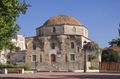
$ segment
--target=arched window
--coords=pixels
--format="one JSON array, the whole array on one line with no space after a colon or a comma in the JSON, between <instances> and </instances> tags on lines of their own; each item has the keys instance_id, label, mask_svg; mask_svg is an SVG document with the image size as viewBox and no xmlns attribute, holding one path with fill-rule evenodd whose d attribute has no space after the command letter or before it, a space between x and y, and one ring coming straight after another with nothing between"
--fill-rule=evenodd
<instances>
[{"instance_id":1,"label":"arched window","mask_svg":"<svg viewBox=\"0 0 120 79\"><path fill-rule=\"evenodd\" d=\"M71 61L75 61L75 54L70 54Z\"/></svg>"},{"instance_id":2,"label":"arched window","mask_svg":"<svg viewBox=\"0 0 120 79\"><path fill-rule=\"evenodd\" d=\"M53 32L56 32L56 28L54 26L53 28Z\"/></svg>"},{"instance_id":3,"label":"arched window","mask_svg":"<svg viewBox=\"0 0 120 79\"><path fill-rule=\"evenodd\" d=\"M55 49L55 43L52 43L51 46L52 49Z\"/></svg>"},{"instance_id":4,"label":"arched window","mask_svg":"<svg viewBox=\"0 0 120 79\"><path fill-rule=\"evenodd\" d=\"M42 55L40 55L40 62L42 62Z\"/></svg>"},{"instance_id":5,"label":"arched window","mask_svg":"<svg viewBox=\"0 0 120 79\"><path fill-rule=\"evenodd\" d=\"M67 53L65 56L65 62L68 62Z\"/></svg>"},{"instance_id":6,"label":"arched window","mask_svg":"<svg viewBox=\"0 0 120 79\"><path fill-rule=\"evenodd\" d=\"M73 28L73 32L76 32L76 28L74 26Z\"/></svg>"},{"instance_id":7,"label":"arched window","mask_svg":"<svg viewBox=\"0 0 120 79\"><path fill-rule=\"evenodd\" d=\"M74 42L71 42L71 48L74 48Z\"/></svg>"},{"instance_id":8,"label":"arched window","mask_svg":"<svg viewBox=\"0 0 120 79\"><path fill-rule=\"evenodd\" d=\"M36 61L36 55L32 55L32 61Z\"/></svg>"},{"instance_id":9,"label":"arched window","mask_svg":"<svg viewBox=\"0 0 120 79\"><path fill-rule=\"evenodd\" d=\"M55 54L51 54L51 62L56 62L56 55Z\"/></svg>"},{"instance_id":10,"label":"arched window","mask_svg":"<svg viewBox=\"0 0 120 79\"><path fill-rule=\"evenodd\" d=\"M36 45L37 44L33 43L33 50L36 50Z\"/></svg>"},{"instance_id":11,"label":"arched window","mask_svg":"<svg viewBox=\"0 0 120 79\"><path fill-rule=\"evenodd\" d=\"M78 47L77 47L77 48L78 53L80 48Z\"/></svg>"}]
</instances>

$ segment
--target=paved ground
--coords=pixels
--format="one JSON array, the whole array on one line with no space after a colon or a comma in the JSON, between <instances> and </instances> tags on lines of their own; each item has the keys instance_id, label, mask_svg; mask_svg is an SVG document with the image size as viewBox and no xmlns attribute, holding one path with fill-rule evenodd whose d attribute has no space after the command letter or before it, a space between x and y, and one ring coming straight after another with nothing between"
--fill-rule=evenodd
<instances>
[{"instance_id":1,"label":"paved ground","mask_svg":"<svg viewBox=\"0 0 120 79\"><path fill-rule=\"evenodd\" d=\"M3 74L0 74L0 79L120 79L120 73L82 73L74 72L76 73L70 72L39 72L41 73L29 74L5 74L7 75Z\"/></svg>"}]
</instances>

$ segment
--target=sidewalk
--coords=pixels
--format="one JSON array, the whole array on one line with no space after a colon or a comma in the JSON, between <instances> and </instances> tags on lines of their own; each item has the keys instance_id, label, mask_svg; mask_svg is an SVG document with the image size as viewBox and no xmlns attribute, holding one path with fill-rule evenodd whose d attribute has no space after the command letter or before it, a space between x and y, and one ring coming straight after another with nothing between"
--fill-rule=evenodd
<instances>
[{"instance_id":1,"label":"sidewalk","mask_svg":"<svg viewBox=\"0 0 120 79\"><path fill-rule=\"evenodd\" d=\"M120 79L120 73L85 73L71 72L39 72L41 73L27 74L0 74L0 79Z\"/></svg>"}]
</instances>

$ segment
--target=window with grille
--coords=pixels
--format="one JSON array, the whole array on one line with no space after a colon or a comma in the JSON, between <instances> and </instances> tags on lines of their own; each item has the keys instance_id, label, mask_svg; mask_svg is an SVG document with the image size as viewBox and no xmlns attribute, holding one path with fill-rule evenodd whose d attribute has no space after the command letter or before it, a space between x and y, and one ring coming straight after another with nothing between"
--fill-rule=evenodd
<instances>
[{"instance_id":1,"label":"window with grille","mask_svg":"<svg viewBox=\"0 0 120 79\"><path fill-rule=\"evenodd\" d=\"M55 49L55 43L52 43L51 46L52 49Z\"/></svg>"},{"instance_id":2,"label":"window with grille","mask_svg":"<svg viewBox=\"0 0 120 79\"><path fill-rule=\"evenodd\" d=\"M75 54L70 54L71 61L75 61Z\"/></svg>"},{"instance_id":3,"label":"window with grille","mask_svg":"<svg viewBox=\"0 0 120 79\"><path fill-rule=\"evenodd\" d=\"M77 49L78 53L80 50L80 48L78 46Z\"/></svg>"},{"instance_id":4,"label":"window with grille","mask_svg":"<svg viewBox=\"0 0 120 79\"><path fill-rule=\"evenodd\" d=\"M40 62L42 62L42 55L40 55Z\"/></svg>"},{"instance_id":5,"label":"window with grille","mask_svg":"<svg viewBox=\"0 0 120 79\"><path fill-rule=\"evenodd\" d=\"M71 48L74 48L74 42L71 42Z\"/></svg>"},{"instance_id":6,"label":"window with grille","mask_svg":"<svg viewBox=\"0 0 120 79\"><path fill-rule=\"evenodd\" d=\"M33 46L33 50L36 50L36 44L34 42Z\"/></svg>"},{"instance_id":7,"label":"window with grille","mask_svg":"<svg viewBox=\"0 0 120 79\"><path fill-rule=\"evenodd\" d=\"M68 62L67 53L65 56L65 62Z\"/></svg>"},{"instance_id":8,"label":"window with grille","mask_svg":"<svg viewBox=\"0 0 120 79\"><path fill-rule=\"evenodd\" d=\"M32 61L36 61L36 55L32 55Z\"/></svg>"}]
</instances>

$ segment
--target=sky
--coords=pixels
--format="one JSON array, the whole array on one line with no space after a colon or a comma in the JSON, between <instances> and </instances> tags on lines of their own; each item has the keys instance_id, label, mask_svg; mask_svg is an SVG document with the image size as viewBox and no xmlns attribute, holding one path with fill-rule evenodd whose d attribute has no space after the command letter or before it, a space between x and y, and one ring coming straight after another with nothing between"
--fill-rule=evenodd
<instances>
[{"instance_id":1,"label":"sky","mask_svg":"<svg viewBox=\"0 0 120 79\"><path fill-rule=\"evenodd\" d=\"M21 29L19 32L19 33L24 35L25 36L35 36L36 34L36 28L41 26L46 20L53 16L60 15L65 15L72 16L79 20L81 24L85 25L88 28L89 32L89 38L98 43L100 47L104 48L109 46L108 43L110 41L115 38L118 38L118 29L120 21L120 0L25 0L32 6L30 7L29 7L26 14L25 15L21 14L17 19L17 23L20 25Z\"/></svg>"}]
</instances>

